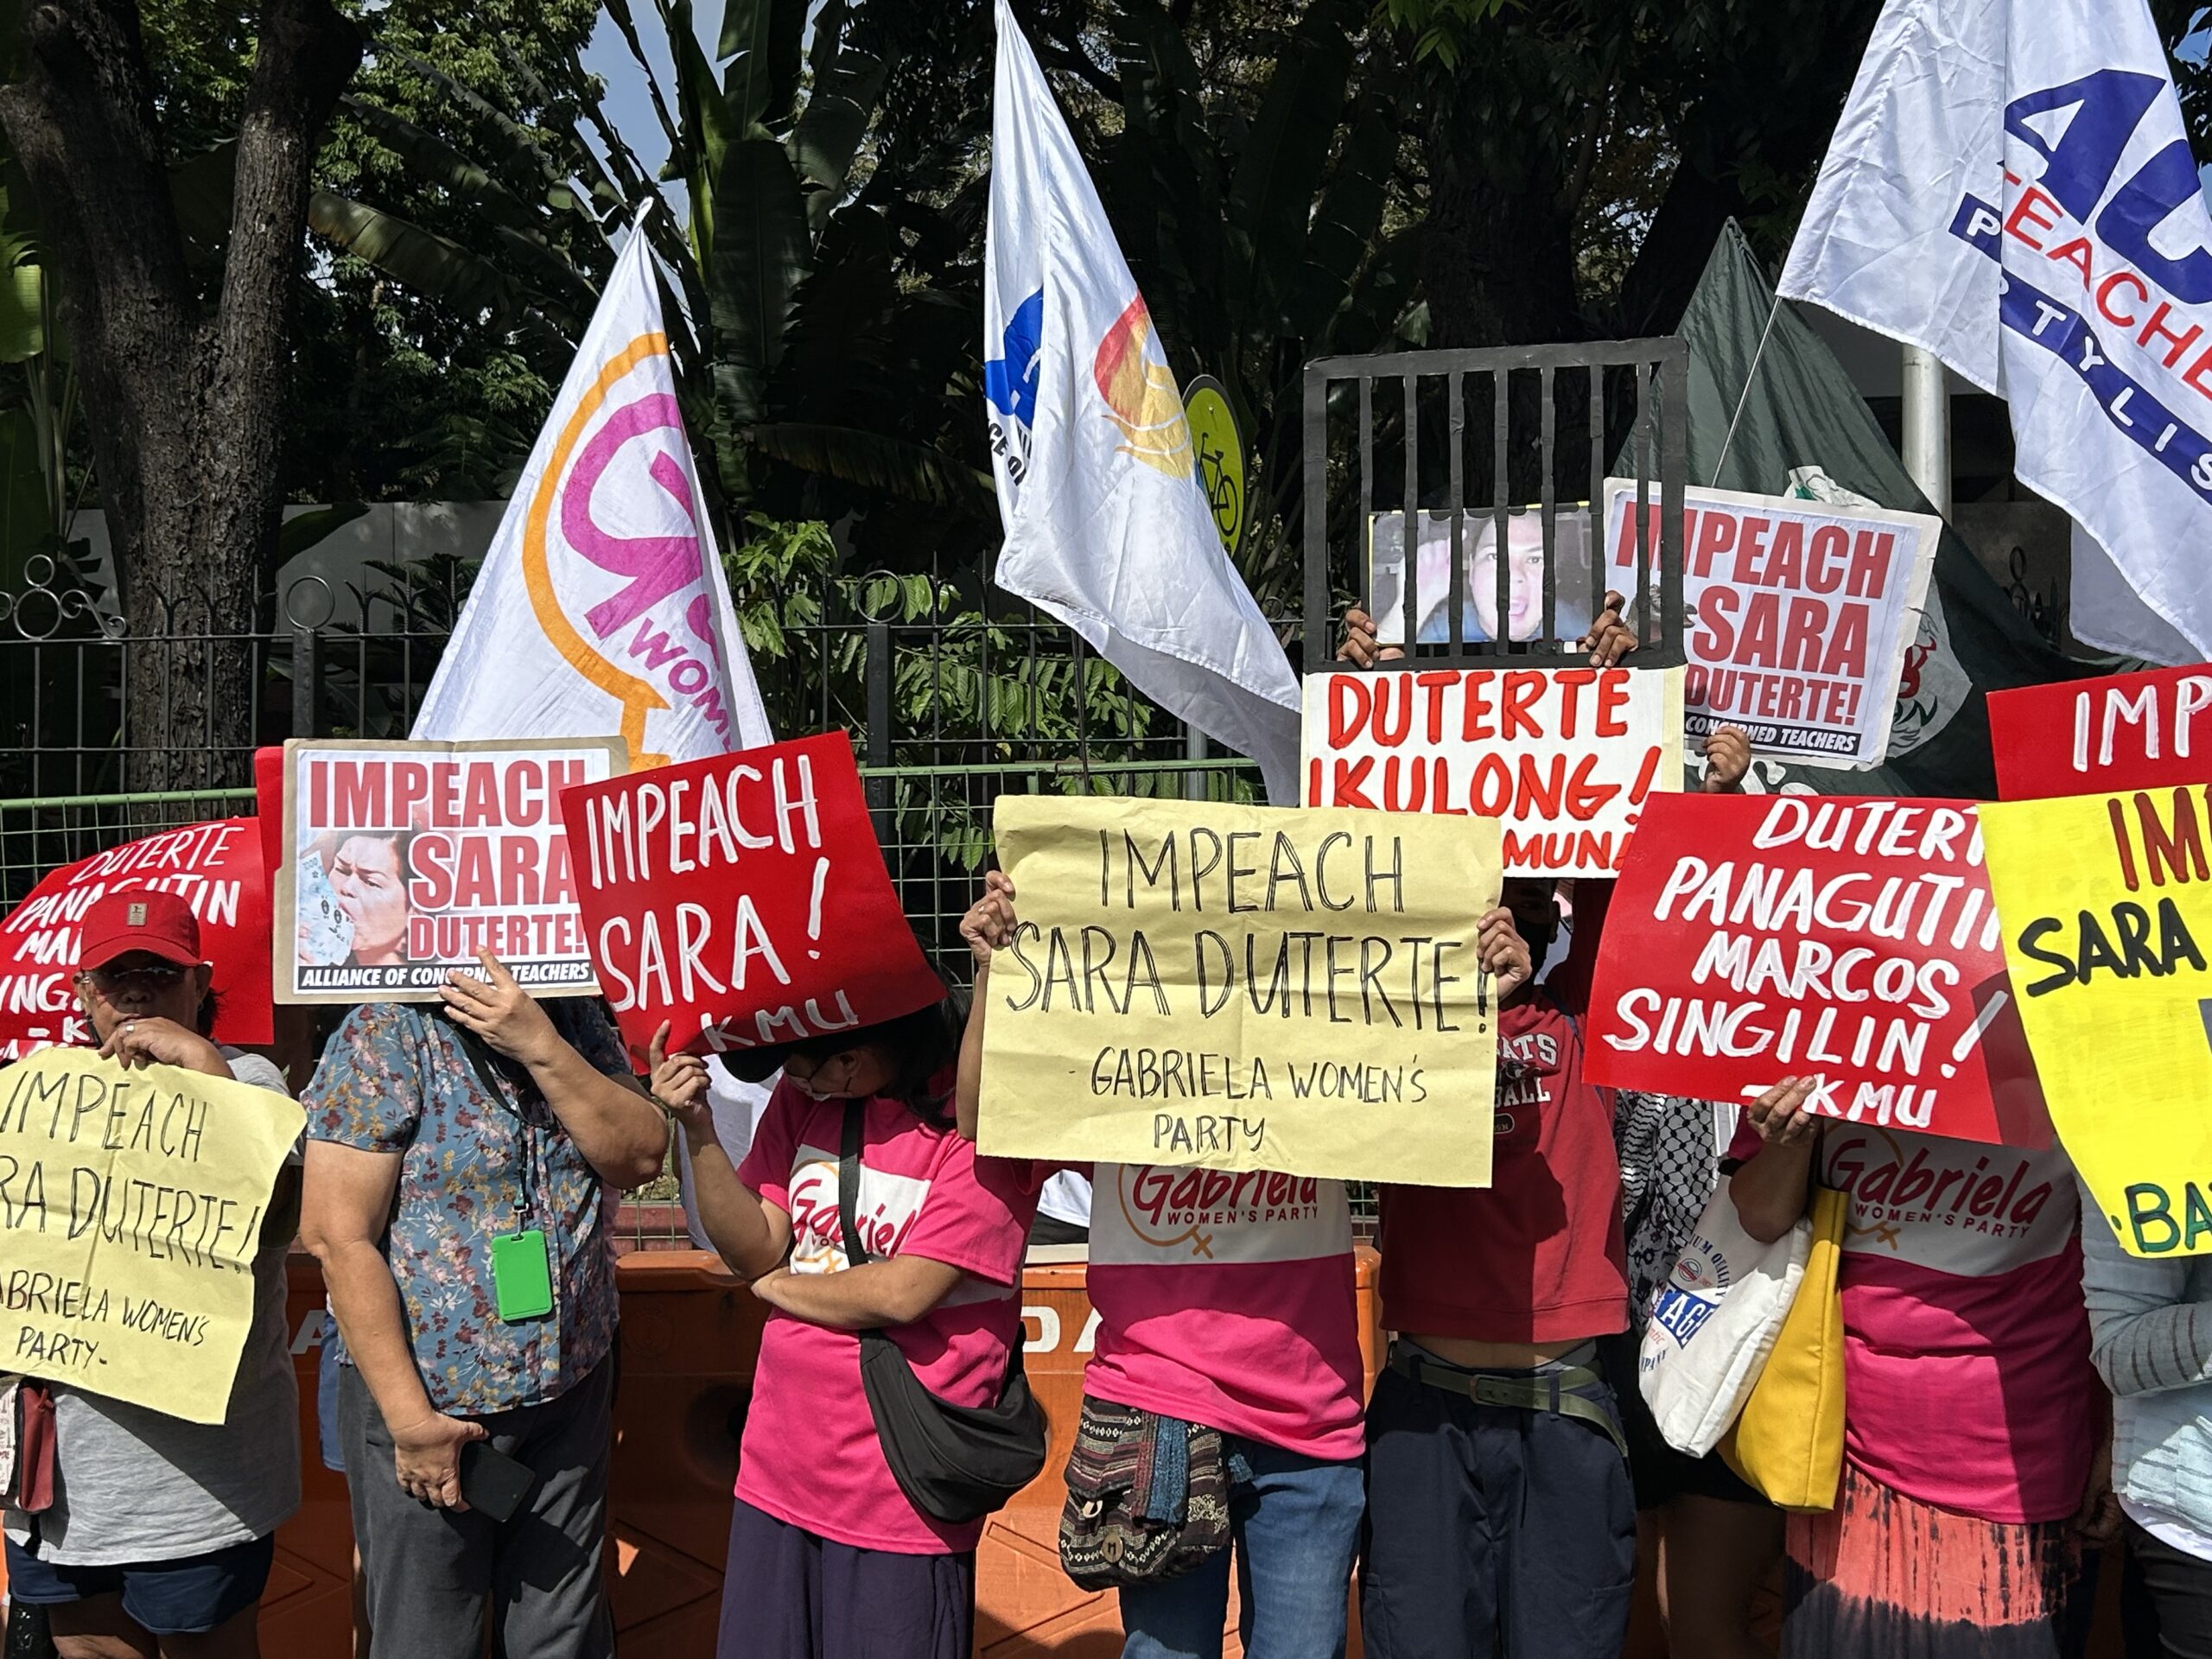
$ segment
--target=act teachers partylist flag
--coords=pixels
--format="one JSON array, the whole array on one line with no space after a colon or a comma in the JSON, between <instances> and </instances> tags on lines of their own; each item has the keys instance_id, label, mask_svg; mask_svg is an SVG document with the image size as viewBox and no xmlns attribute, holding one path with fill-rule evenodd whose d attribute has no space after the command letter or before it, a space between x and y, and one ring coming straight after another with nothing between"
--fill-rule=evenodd
<instances>
[{"instance_id":1,"label":"act teachers partylist flag","mask_svg":"<svg viewBox=\"0 0 2212 1659\"><path fill-rule=\"evenodd\" d=\"M1286 654L1223 547L1194 470L1194 453L1181 399L1144 302L1039 66L1004 0L1000 0L984 315L989 435L1005 535L996 583L1065 622L1162 707L1260 763L1272 800L1296 801L1300 696Z\"/></svg>"},{"instance_id":2,"label":"act teachers partylist flag","mask_svg":"<svg viewBox=\"0 0 2212 1659\"><path fill-rule=\"evenodd\" d=\"M1933 351L1957 372L2009 403L2021 480L2070 512L2148 607L2204 657L2212 651L2212 230L2165 57L2145 0L1890 0L1876 26L1778 289L1784 297L1811 301L1877 330Z\"/></svg>"},{"instance_id":3,"label":"act teachers partylist flag","mask_svg":"<svg viewBox=\"0 0 2212 1659\"><path fill-rule=\"evenodd\" d=\"M634 226L518 482L410 736L417 741L621 736L634 770L703 758L773 741L728 594L677 398L669 343L648 238ZM715 1073L716 1123L733 1154L747 1143L764 1092Z\"/></svg>"}]
</instances>

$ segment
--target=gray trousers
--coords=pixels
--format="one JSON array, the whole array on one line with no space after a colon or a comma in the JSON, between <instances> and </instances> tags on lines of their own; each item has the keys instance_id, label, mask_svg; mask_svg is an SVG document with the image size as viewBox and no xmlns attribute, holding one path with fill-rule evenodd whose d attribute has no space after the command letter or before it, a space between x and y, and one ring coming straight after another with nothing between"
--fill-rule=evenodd
<instances>
[{"instance_id":1,"label":"gray trousers","mask_svg":"<svg viewBox=\"0 0 2212 1659\"><path fill-rule=\"evenodd\" d=\"M521 1509L504 1525L479 1512L438 1510L405 1496L397 1482L392 1438L365 1383L353 1365L341 1366L339 1409L355 1539L360 1550L375 1649L399 1659L482 1659L487 1608L497 1652L512 1659L610 1659L615 1645L601 1575L615 1360L612 1355L582 1382L551 1402L481 1416L493 1447L527 1465L537 1476Z\"/></svg>"}]
</instances>

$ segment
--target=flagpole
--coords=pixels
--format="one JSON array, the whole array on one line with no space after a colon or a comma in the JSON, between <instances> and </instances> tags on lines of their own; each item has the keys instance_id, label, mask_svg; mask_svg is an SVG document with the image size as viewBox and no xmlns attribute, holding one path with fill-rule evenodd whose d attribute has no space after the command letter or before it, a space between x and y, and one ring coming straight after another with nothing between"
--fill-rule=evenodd
<instances>
[{"instance_id":1,"label":"flagpole","mask_svg":"<svg viewBox=\"0 0 2212 1659\"><path fill-rule=\"evenodd\" d=\"M1940 359L1926 348L1909 344L1902 346L1902 445L1904 467L1939 516L1948 518L1952 503L1949 416L1946 371Z\"/></svg>"}]
</instances>

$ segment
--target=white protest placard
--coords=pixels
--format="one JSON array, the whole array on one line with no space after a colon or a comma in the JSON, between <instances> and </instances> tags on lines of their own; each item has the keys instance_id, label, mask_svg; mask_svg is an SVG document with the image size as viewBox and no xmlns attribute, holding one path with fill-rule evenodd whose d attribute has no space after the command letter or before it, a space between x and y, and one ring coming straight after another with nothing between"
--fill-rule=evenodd
<instances>
[{"instance_id":1,"label":"white protest placard","mask_svg":"<svg viewBox=\"0 0 2212 1659\"><path fill-rule=\"evenodd\" d=\"M1805 766L1859 770L1884 761L1906 651L1915 637L1942 525L1940 518L1872 507L1691 487L1685 492L1683 535L1687 668L1684 687L1686 730L1698 739L1721 725L1736 725L1750 736L1753 753ZM1637 569L1633 480L1607 480L1607 582L1616 590L1627 591ZM1659 504L1648 501L1647 558L1659 547Z\"/></svg>"},{"instance_id":2,"label":"white protest placard","mask_svg":"<svg viewBox=\"0 0 2212 1659\"><path fill-rule=\"evenodd\" d=\"M1508 876L1609 876L1618 869L1643 803L1654 790L1679 790L1682 778L1682 670L1492 667L1407 668L1309 675L1304 684L1304 804L1500 818Z\"/></svg>"},{"instance_id":3,"label":"white protest placard","mask_svg":"<svg viewBox=\"0 0 2212 1659\"><path fill-rule=\"evenodd\" d=\"M274 999L280 1003L434 1001L452 967L475 968L478 950L490 950L533 995L584 995L599 989L575 899L575 878L561 810L561 791L622 774L627 753L619 739L556 739L456 742L292 740L284 746L283 861L274 875Z\"/></svg>"}]
</instances>

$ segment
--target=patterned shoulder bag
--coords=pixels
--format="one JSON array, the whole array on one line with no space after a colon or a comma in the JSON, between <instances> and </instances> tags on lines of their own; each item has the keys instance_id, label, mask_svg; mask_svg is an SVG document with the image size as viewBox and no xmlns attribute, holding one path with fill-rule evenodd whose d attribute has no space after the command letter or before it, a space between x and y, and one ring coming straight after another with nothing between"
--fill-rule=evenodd
<instances>
[{"instance_id":1,"label":"patterned shoulder bag","mask_svg":"<svg viewBox=\"0 0 2212 1659\"><path fill-rule=\"evenodd\" d=\"M1192 1571L1228 1544L1230 1536L1230 1475L1222 1434L1215 1429L1086 1396L1065 1478L1068 1491L1058 1541L1064 1570L1076 1584L1089 1590L1165 1580Z\"/></svg>"}]
</instances>

